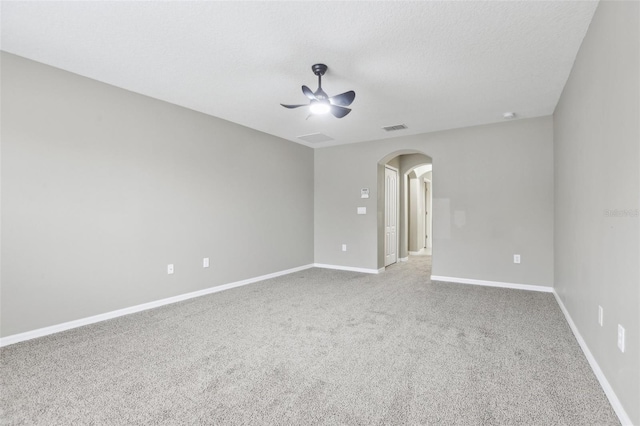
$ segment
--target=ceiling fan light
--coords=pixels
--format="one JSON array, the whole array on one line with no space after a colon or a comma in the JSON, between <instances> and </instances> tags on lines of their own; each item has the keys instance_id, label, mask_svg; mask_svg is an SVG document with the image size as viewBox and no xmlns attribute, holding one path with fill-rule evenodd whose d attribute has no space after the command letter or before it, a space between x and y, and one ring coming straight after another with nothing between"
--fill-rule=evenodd
<instances>
[{"instance_id":1,"label":"ceiling fan light","mask_svg":"<svg viewBox=\"0 0 640 426\"><path fill-rule=\"evenodd\" d=\"M315 115L325 114L329 112L330 108L330 104L328 102L324 102L316 101L317 102L312 102L310 106L310 112Z\"/></svg>"}]
</instances>

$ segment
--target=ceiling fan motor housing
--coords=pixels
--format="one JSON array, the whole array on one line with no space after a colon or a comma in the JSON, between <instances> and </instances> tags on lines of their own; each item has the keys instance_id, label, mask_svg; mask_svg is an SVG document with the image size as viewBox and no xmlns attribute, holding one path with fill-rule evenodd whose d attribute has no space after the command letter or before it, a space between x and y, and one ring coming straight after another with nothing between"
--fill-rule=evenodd
<instances>
[{"instance_id":1,"label":"ceiling fan motor housing","mask_svg":"<svg viewBox=\"0 0 640 426\"><path fill-rule=\"evenodd\" d=\"M328 98L328 96L320 87L314 94L318 100L319 101L326 101Z\"/></svg>"}]
</instances>

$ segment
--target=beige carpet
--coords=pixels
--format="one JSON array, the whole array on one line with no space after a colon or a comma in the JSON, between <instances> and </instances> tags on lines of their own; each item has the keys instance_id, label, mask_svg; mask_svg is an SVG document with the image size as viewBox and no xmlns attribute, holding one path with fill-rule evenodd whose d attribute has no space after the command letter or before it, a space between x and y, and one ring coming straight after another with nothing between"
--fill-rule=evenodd
<instances>
[{"instance_id":1,"label":"beige carpet","mask_svg":"<svg viewBox=\"0 0 640 426\"><path fill-rule=\"evenodd\" d=\"M616 417L551 294L428 281L430 256L415 256L379 275L313 269L3 348L1 353L2 424L77 425L172 424L334 424L585 425L619 424Z\"/></svg>"}]
</instances>

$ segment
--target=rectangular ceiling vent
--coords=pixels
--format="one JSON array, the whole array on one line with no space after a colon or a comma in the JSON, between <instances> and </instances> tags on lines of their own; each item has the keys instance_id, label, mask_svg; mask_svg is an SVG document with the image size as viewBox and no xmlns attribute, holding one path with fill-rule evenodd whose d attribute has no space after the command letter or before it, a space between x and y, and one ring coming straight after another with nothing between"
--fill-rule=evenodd
<instances>
[{"instance_id":1,"label":"rectangular ceiling vent","mask_svg":"<svg viewBox=\"0 0 640 426\"><path fill-rule=\"evenodd\" d=\"M385 126L382 128L386 131L395 131L405 129L407 129L407 126L404 124L399 124L397 125Z\"/></svg>"},{"instance_id":2,"label":"rectangular ceiling vent","mask_svg":"<svg viewBox=\"0 0 640 426\"><path fill-rule=\"evenodd\" d=\"M326 135L319 133L313 133L315 134L311 134L299 136L297 138L310 143L318 143L330 141L334 140L334 139Z\"/></svg>"}]
</instances>

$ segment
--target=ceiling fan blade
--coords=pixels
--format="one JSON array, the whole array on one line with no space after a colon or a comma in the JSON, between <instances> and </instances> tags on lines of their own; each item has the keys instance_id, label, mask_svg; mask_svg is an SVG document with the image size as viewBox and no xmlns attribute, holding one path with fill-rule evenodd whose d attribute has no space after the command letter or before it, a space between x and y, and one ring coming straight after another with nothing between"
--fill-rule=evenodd
<instances>
[{"instance_id":1,"label":"ceiling fan blade","mask_svg":"<svg viewBox=\"0 0 640 426\"><path fill-rule=\"evenodd\" d=\"M352 103L355 98L355 92L353 91L349 91L344 93L343 93L329 98L329 100L332 104L342 106L348 106Z\"/></svg>"},{"instance_id":2,"label":"ceiling fan blade","mask_svg":"<svg viewBox=\"0 0 640 426\"><path fill-rule=\"evenodd\" d=\"M301 107L308 106L308 104L288 105L283 104L279 104L282 106L286 108L292 109L295 108Z\"/></svg>"},{"instance_id":3,"label":"ceiling fan blade","mask_svg":"<svg viewBox=\"0 0 640 426\"><path fill-rule=\"evenodd\" d=\"M351 112L351 109L335 105L331 105L330 110L331 114L335 116L337 118L342 118Z\"/></svg>"},{"instance_id":4,"label":"ceiling fan blade","mask_svg":"<svg viewBox=\"0 0 640 426\"><path fill-rule=\"evenodd\" d=\"M302 91L309 99L313 100L317 100L317 99L313 92L305 85L302 86Z\"/></svg>"}]
</instances>

